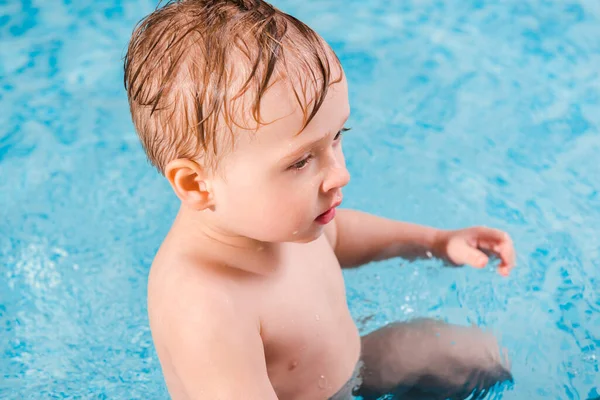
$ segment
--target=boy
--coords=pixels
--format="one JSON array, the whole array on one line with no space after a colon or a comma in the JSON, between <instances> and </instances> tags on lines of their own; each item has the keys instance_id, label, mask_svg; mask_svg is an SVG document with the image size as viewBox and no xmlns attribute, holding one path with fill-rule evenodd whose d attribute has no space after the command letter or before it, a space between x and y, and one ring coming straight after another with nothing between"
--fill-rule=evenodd
<instances>
[{"instance_id":1,"label":"boy","mask_svg":"<svg viewBox=\"0 0 600 400\"><path fill-rule=\"evenodd\" d=\"M390 392L406 398L464 396L512 378L493 338L474 328L455 327L429 320L392 324L361 338L347 308L342 269L392 257L416 258L434 255L451 263L485 267L488 252L500 257L500 273L507 276L514 264L514 249L506 232L480 227L450 232L394 221L348 210L336 211L349 178L342 151L341 137L349 112L347 85L342 67L331 48L306 25L260 0L183 0L168 3L144 19L134 32L125 61L125 82L134 124L150 161L165 175L181 202L181 208L151 267L148 288L148 309L153 338L170 394L175 399L350 399L353 392L372 399Z\"/></svg>"}]
</instances>

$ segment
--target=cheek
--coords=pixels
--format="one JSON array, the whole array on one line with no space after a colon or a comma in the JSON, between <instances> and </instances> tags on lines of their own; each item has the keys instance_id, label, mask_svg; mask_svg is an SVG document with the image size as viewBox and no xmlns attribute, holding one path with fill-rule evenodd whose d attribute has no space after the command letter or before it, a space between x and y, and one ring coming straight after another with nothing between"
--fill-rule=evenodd
<instances>
[{"instance_id":1,"label":"cheek","mask_svg":"<svg viewBox=\"0 0 600 400\"><path fill-rule=\"evenodd\" d=\"M257 194L258 205L261 210L263 215L271 218L271 224L273 229L294 231L304 229L304 225L308 224L314 218L319 206L318 201L318 185L314 180L304 179L298 176L291 179L283 180L271 180L264 183L261 193Z\"/></svg>"},{"instance_id":2,"label":"cheek","mask_svg":"<svg viewBox=\"0 0 600 400\"><path fill-rule=\"evenodd\" d=\"M236 174L230 174L225 182L219 187L220 191L219 196L222 201L219 214L223 222L232 230L263 240L294 240L305 234L306 229L313 223L320 206L319 200L320 180L318 171L300 171L295 174L287 175L259 174L247 169Z\"/></svg>"},{"instance_id":3,"label":"cheek","mask_svg":"<svg viewBox=\"0 0 600 400\"><path fill-rule=\"evenodd\" d=\"M315 196L314 192L310 186L302 185L297 183L292 185L278 184L270 184L263 194L263 204L274 214L286 216L289 218L297 218L297 216L311 212L315 202Z\"/></svg>"}]
</instances>

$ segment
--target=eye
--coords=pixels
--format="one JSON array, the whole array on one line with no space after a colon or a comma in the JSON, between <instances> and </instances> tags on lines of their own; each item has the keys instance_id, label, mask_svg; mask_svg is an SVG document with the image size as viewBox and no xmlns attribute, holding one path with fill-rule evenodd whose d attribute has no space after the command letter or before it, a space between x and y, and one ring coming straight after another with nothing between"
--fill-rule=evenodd
<instances>
[{"instance_id":1,"label":"eye","mask_svg":"<svg viewBox=\"0 0 600 400\"><path fill-rule=\"evenodd\" d=\"M312 158L310 155L305 158L297 162L290 167L292 169L297 170L301 170L305 168L309 163Z\"/></svg>"},{"instance_id":2,"label":"eye","mask_svg":"<svg viewBox=\"0 0 600 400\"><path fill-rule=\"evenodd\" d=\"M334 141L338 141L340 139L344 132L346 132L350 130L352 128L347 128L343 127L336 135L335 134Z\"/></svg>"}]
</instances>

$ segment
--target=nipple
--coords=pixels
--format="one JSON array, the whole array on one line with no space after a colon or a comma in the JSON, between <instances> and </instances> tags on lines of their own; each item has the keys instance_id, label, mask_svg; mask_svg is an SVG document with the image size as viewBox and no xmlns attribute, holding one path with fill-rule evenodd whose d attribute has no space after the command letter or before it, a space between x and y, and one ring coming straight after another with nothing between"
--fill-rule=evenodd
<instances>
[{"instance_id":1,"label":"nipple","mask_svg":"<svg viewBox=\"0 0 600 400\"><path fill-rule=\"evenodd\" d=\"M320 375L320 377L318 381L318 385L320 389L326 389L328 384L328 382L325 376L324 375Z\"/></svg>"},{"instance_id":2,"label":"nipple","mask_svg":"<svg viewBox=\"0 0 600 400\"><path fill-rule=\"evenodd\" d=\"M299 361L295 360L291 362L288 368L289 372L290 371L294 370L297 366Z\"/></svg>"}]
</instances>

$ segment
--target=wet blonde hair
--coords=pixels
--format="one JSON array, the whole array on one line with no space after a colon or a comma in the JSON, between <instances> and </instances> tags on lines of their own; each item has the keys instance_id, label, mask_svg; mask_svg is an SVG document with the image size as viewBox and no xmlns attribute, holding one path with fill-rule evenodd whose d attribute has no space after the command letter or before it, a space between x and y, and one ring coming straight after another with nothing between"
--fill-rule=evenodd
<instances>
[{"instance_id":1,"label":"wet blonde hair","mask_svg":"<svg viewBox=\"0 0 600 400\"><path fill-rule=\"evenodd\" d=\"M332 70L341 71L339 61L331 49L319 35L302 22L261 0L180 0L168 2L138 23L134 30L124 61L125 74L124 81L134 125L150 162L162 173L169 161L180 158L201 160L206 167L215 168L218 160L227 149L233 149L234 127L247 128L246 123L251 119L258 124L264 123L260 116L261 100L270 86L279 79L287 79L293 83L293 93L304 114L304 128L311 121L324 101L329 85L341 81L341 73L334 77Z\"/></svg>"}]
</instances>

